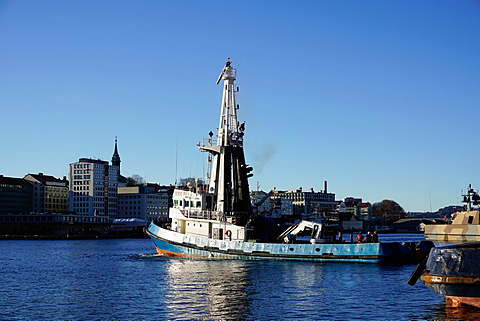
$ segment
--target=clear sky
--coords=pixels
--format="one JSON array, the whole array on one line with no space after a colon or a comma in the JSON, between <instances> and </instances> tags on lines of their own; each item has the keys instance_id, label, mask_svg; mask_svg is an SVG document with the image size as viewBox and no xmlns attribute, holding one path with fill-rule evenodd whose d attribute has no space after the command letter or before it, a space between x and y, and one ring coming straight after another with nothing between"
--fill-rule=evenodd
<instances>
[{"instance_id":1,"label":"clear sky","mask_svg":"<svg viewBox=\"0 0 480 321\"><path fill-rule=\"evenodd\" d=\"M239 121L246 121L245 148L247 162L254 167L254 177L250 179L251 189L293 189L297 187L323 189L323 181L328 181L328 190L340 199L351 195L372 203L392 198L409 211L428 211L459 203L461 191L470 184L480 189L479 147L480 95L480 0L441 1L143 1L10 1L0 0L0 174L17 177L40 172L58 177L68 176L68 165L83 157L111 160L116 135L122 163L123 176L140 175L150 182L173 184L176 178L204 176L206 155L198 151L196 144L218 125L222 88L214 83L229 56L237 68ZM178 170L176 175L176 155L178 150Z\"/></svg>"}]
</instances>

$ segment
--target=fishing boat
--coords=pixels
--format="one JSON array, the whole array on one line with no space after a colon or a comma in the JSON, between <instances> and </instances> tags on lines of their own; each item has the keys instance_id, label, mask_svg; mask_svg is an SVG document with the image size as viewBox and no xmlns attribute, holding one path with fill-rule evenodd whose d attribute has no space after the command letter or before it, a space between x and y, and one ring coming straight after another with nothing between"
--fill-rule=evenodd
<instances>
[{"instance_id":1,"label":"fishing boat","mask_svg":"<svg viewBox=\"0 0 480 321\"><path fill-rule=\"evenodd\" d=\"M169 210L169 218L171 222L167 227L153 221L145 231L152 239L159 254L176 257L247 259L302 260L329 262L396 263L409 262L427 254L432 245L428 242L409 244L403 244L396 242L376 243L364 243L344 242L341 237L337 239L322 222L302 221L285 229L271 219L254 213L250 198L248 178L252 176L252 167L246 163L243 146L245 129L245 123L240 124L237 118L239 107L236 102L236 94L239 88L235 86L236 70L228 59L217 81L217 85L223 80L223 89L219 123L216 135L211 130L208 137L198 144L200 151L208 153L208 184L203 185L197 182L190 182L184 187L176 187L173 194L173 205Z\"/></svg>"},{"instance_id":2,"label":"fishing boat","mask_svg":"<svg viewBox=\"0 0 480 321\"><path fill-rule=\"evenodd\" d=\"M453 242L457 243L476 242L480 242L480 212L478 208L474 208L473 206L480 204L480 197L477 192L472 189L470 184L462 201L466 203L465 210L463 211L453 213L451 222L444 224L431 224L425 226L424 234L426 240L441 242Z\"/></svg>"},{"instance_id":3,"label":"fishing boat","mask_svg":"<svg viewBox=\"0 0 480 321\"><path fill-rule=\"evenodd\" d=\"M480 308L480 242L458 244L442 247L432 248L428 258L423 263L419 264L412 274L408 283L413 286L419 278L430 289L452 301L452 305L467 304Z\"/></svg>"}]
</instances>

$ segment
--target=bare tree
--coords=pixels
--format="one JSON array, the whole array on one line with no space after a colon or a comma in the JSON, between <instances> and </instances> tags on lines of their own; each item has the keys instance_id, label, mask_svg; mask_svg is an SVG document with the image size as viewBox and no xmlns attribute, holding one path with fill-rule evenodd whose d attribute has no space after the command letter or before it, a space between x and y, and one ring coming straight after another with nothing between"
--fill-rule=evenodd
<instances>
[{"instance_id":1,"label":"bare tree","mask_svg":"<svg viewBox=\"0 0 480 321\"><path fill-rule=\"evenodd\" d=\"M181 178L178 185L181 186L187 186L188 182L189 183L193 184L190 186L201 186L205 185L205 181L203 179L199 178L187 177L189 178Z\"/></svg>"},{"instance_id":2,"label":"bare tree","mask_svg":"<svg viewBox=\"0 0 480 321\"><path fill-rule=\"evenodd\" d=\"M139 175L135 174L130 177L127 177L127 186L131 187L132 186L138 186L144 184L145 182L144 178Z\"/></svg>"}]
</instances>

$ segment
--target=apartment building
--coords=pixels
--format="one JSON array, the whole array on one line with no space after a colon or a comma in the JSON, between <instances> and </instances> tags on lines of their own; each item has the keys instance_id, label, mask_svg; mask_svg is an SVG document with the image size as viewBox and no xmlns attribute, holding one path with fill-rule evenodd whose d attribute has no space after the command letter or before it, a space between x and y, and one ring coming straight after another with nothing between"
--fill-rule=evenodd
<instances>
[{"instance_id":1,"label":"apartment building","mask_svg":"<svg viewBox=\"0 0 480 321\"><path fill-rule=\"evenodd\" d=\"M70 164L69 175L69 210L76 214L88 216L109 216L116 219L118 215L117 206L117 195L119 168L115 165L111 165L106 161L88 158L80 158L78 162Z\"/></svg>"},{"instance_id":2,"label":"apartment building","mask_svg":"<svg viewBox=\"0 0 480 321\"><path fill-rule=\"evenodd\" d=\"M56 213L68 213L68 182L66 177L59 179L49 175L45 175L42 173L37 174L27 174L23 179L29 182L33 187L33 213L40 213L51 214Z\"/></svg>"}]
</instances>

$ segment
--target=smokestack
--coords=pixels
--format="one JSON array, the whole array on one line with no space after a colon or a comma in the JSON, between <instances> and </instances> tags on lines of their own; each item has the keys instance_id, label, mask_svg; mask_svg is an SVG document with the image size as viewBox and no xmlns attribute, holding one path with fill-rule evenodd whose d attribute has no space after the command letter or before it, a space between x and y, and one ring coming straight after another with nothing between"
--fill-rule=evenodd
<instances>
[{"instance_id":1,"label":"smokestack","mask_svg":"<svg viewBox=\"0 0 480 321\"><path fill-rule=\"evenodd\" d=\"M327 193L327 181L324 181L324 193Z\"/></svg>"}]
</instances>

